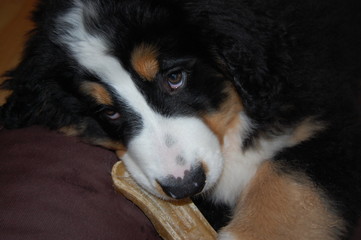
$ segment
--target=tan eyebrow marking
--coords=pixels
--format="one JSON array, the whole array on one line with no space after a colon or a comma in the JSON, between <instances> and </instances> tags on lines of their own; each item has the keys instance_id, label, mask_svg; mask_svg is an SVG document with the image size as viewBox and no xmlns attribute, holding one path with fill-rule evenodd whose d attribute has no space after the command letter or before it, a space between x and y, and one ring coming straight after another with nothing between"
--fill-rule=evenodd
<instances>
[{"instance_id":1,"label":"tan eyebrow marking","mask_svg":"<svg viewBox=\"0 0 361 240\"><path fill-rule=\"evenodd\" d=\"M80 88L82 92L94 98L97 103L107 105L112 105L113 103L113 101L110 93L109 92L105 87L98 83L92 82L85 82L84 84L83 82Z\"/></svg>"},{"instance_id":2,"label":"tan eyebrow marking","mask_svg":"<svg viewBox=\"0 0 361 240\"><path fill-rule=\"evenodd\" d=\"M133 67L138 74L145 79L149 81L152 81L155 77L159 70L159 64L157 59L158 55L158 51L156 47L152 45L142 43L134 49L131 55L131 63Z\"/></svg>"}]
</instances>

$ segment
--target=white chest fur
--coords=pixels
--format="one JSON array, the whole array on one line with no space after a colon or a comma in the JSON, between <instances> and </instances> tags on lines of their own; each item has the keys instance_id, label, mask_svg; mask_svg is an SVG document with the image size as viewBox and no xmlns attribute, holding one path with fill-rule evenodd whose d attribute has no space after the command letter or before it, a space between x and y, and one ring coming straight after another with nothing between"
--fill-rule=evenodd
<instances>
[{"instance_id":1,"label":"white chest fur","mask_svg":"<svg viewBox=\"0 0 361 240\"><path fill-rule=\"evenodd\" d=\"M212 191L212 198L217 202L225 203L233 207L236 203L240 195L255 174L260 164L264 161L270 160L278 151L287 146L293 145L290 140L292 139L292 133L270 138L259 138L254 146L246 150L242 150L242 143L247 134L252 126L246 116L245 117L242 112L240 115L240 120L237 126L233 129L229 129L224 138L224 143L222 149L224 160L223 172L217 184Z\"/></svg>"}]
</instances>

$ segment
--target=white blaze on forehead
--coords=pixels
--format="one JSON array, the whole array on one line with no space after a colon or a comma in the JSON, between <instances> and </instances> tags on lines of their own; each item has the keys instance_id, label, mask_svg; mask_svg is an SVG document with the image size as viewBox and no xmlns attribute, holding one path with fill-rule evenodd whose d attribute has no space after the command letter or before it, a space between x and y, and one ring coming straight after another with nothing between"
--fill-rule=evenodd
<instances>
[{"instance_id":1,"label":"white blaze on forehead","mask_svg":"<svg viewBox=\"0 0 361 240\"><path fill-rule=\"evenodd\" d=\"M75 1L75 6L64 16L59 19L58 25L58 29L61 34L60 41L68 47L75 59L89 71L95 74L115 89L127 103L131 105L132 109L138 113L149 114L150 109L144 98L138 90L127 72L123 68L118 59L108 53L110 48L108 40L100 34L94 35L88 33L84 24L84 11L92 9L90 5L85 7L80 1Z\"/></svg>"},{"instance_id":2,"label":"white blaze on forehead","mask_svg":"<svg viewBox=\"0 0 361 240\"><path fill-rule=\"evenodd\" d=\"M172 118L166 118L153 111L130 77L117 58L109 54L109 44L106 38L101 36L101 32L95 36L89 33L84 25L84 14L91 6L85 6L79 1L75 1L74 7L66 14L58 19L57 33L60 37L60 42L68 48L71 54L79 64L111 86L130 108L141 116L143 124L142 131L130 141L127 153L123 159L128 169L137 182L150 191L156 194L155 181L159 178L171 175L181 176L185 170L189 170L193 165L205 163L209 172L207 178L208 185L214 184L220 174L222 166L222 159L220 155L220 147L217 139L201 120L194 117ZM173 136L174 143L169 146L169 136ZM182 157L182 164L175 164L178 158Z\"/></svg>"}]
</instances>

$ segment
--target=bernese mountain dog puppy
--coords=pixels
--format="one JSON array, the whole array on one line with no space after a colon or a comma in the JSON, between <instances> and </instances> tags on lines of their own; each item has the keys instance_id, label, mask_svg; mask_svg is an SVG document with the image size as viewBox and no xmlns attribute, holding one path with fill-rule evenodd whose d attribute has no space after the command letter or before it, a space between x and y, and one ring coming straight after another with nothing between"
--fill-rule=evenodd
<instances>
[{"instance_id":1,"label":"bernese mountain dog puppy","mask_svg":"<svg viewBox=\"0 0 361 240\"><path fill-rule=\"evenodd\" d=\"M22 60L18 66L7 74L8 79L4 86L13 92L1 109L1 120L6 128L17 128L33 125L43 125L69 135L78 136L90 143L113 149L123 161L135 181L150 193L165 199L178 199L201 195L215 203L224 204L232 209L232 218L219 232L219 240L340 240L349 238L361 212L361 135L360 112L361 48L361 5L358 0L226 0L45 0L40 2L33 16L36 27L31 33Z\"/></svg>"}]
</instances>

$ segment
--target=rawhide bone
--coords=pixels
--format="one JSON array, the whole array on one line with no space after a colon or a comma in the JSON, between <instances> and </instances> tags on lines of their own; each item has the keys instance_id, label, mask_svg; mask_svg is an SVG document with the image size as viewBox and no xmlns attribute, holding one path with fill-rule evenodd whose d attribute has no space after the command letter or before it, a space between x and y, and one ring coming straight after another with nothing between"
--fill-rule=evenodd
<instances>
[{"instance_id":1,"label":"rawhide bone","mask_svg":"<svg viewBox=\"0 0 361 240\"><path fill-rule=\"evenodd\" d=\"M153 224L160 236L165 240L215 240L217 235L215 231L199 211L198 209L191 200L173 201L166 201L158 198L148 193L135 183L125 168L123 163L120 161L113 166L112 173L112 178L116 189L141 209Z\"/></svg>"}]
</instances>

